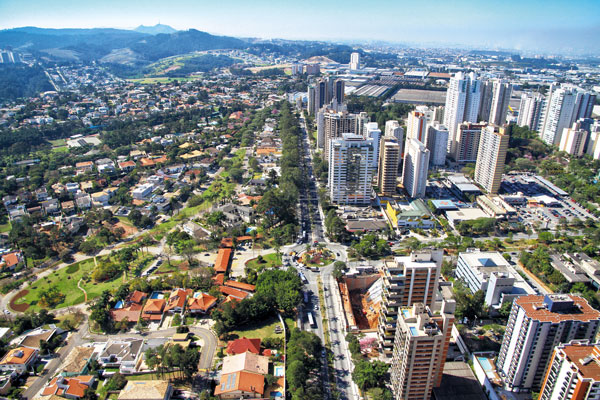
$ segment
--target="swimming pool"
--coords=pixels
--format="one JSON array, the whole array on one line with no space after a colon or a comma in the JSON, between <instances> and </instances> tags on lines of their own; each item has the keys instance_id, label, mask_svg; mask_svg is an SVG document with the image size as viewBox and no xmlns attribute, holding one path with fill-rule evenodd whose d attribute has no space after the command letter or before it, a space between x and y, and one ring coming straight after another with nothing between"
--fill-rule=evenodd
<instances>
[{"instance_id":1,"label":"swimming pool","mask_svg":"<svg viewBox=\"0 0 600 400\"><path fill-rule=\"evenodd\" d=\"M418 332L416 328L415 327L411 327L409 328L412 336L418 336Z\"/></svg>"},{"instance_id":2,"label":"swimming pool","mask_svg":"<svg viewBox=\"0 0 600 400\"><path fill-rule=\"evenodd\" d=\"M489 371L493 371L493 368L491 364L487 358L483 357L477 357L478 360L483 369L487 372Z\"/></svg>"},{"instance_id":3,"label":"swimming pool","mask_svg":"<svg viewBox=\"0 0 600 400\"><path fill-rule=\"evenodd\" d=\"M410 310L402 310L402 312L404 316L404 318L410 318Z\"/></svg>"},{"instance_id":4,"label":"swimming pool","mask_svg":"<svg viewBox=\"0 0 600 400\"><path fill-rule=\"evenodd\" d=\"M161 292L154 292L150 295L150 299L162 299L164 298L164 294Z\"/></svg>"},{"instance_id":5,"label":"swimming pool","mask_svg":"<svg viewBox=\"0 0 600 400\"><path fill-rule=\"evenodd\" d=\"M123 301L119 300L115 305L114 307L115 309L119 309L123 308Z\"/></svg>"},{"instance_id":6,"label":"swimming pool","mask_svg":"<svg viewBox=\"0 0 600 400\"><path fill-rule=\"evenodd\" d=\"M277 378L278 377L284 376L284 367L282 366L275 366L274 369L274 374Z\"/></svg>"}]
</instances>

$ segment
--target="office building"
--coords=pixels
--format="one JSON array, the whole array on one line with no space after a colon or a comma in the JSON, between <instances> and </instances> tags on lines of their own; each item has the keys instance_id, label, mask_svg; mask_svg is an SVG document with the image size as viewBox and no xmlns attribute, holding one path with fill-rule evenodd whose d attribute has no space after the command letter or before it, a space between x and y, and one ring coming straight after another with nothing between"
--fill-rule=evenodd
<instances>
[{"instance_id":1,"label":"office building","mask_svg":"<svg viewBox=\"0 0 600 400\"><path fill-rule=\"evenodd\" d=\"M443 302L441 314L434 314L430 308L420 304L415 304L411 307L402 308L398 321L395 337L392 364L390 369L392 388L395 400L429 400L434 387L440 387L449 345L454 318L455 302Z\"/></svg>"},{"instance_id":2,"label":"office building","mask_svg":"<svg viewBox=\"0 0 600 400\"><path fill-rule=\"evenodd\" d=\"M372 187L371 186L376 163L374 161L374 146L373 139L365 139L364 137L350 133L343 133L341 138L333 139L330 144L329 153L329 167L328 184L331 201L336 204L353 205L364 205L370 203Z\"/></svg>"},{"instance_id":3,"label":"office building","mask_svg":"<svg viewBox=\"0 0 600 400\"><path fill-rule=\"evenodd\" d=\"M378 184L379 192L384 196L392 196L396 194L398 171L399 162L401 155L401 148L396 137L386 135L381 140L379 156L378 175Z\"/></svg>"},{"instance_id":4,"label":"office building","mask_svg":"<svg viewBox=\"0 0 600 400\"><path fill-rule=\"evenodd\" d=\"M500 187L508 146L510 136L503 127L499 127L494 125L489 125L482 129L480 138L474 177L476 182L484 188L489 194L497 194Z\"/></svg>"},{"instance_id":5,"label":"office building","mask_svg":"<svg viewBox=\"0 0 600 400\"><path fill-rule=\"evenodd\" d=\"M447 128L437 122L434 122L427 127L427 132L425 142L427 148L430 152L430 166L441 166L445 165L447 153L447 146L449 133Z\"/></svg>"},{"instance_id":6,"label":"office building","mask_svg":"<svg viewBox=\"0 0 600 400\"><path fill-rule=\"evenodd\" d=\"M590 344L584 341L575 341L568 344L562 344L555 347L549 365L543 385L539 393L539 400L600 400L600 344Z\"/></svg>"},{"instance_id":7,"label":"office building","mask_svg":"<svg viewBox=\"0 0 600 400\"><path fill-rule=\"evenodd\" d=\"M544 97L539 93L530 93L522 93L517 122L517 126L523 127L527 126L531 131L539 131L544 105Z\"/></svg>"},{"instance_id":8,"label":"office building","mask_svg":"<svg viewBox=\"0 0 600 400\"><path fill-rule=\"evenodd\" d=\"M539 391L544 379L550 360L554 346L576 340L591 340L596 336L600 322L600 312L593 309L583 297L570 294L551 294L546 296L534 295L521 296L515 299L511 311L496 364L507 388L514 391L531 390Z\"/></svg>"},{"instance_id":9,"label":"office building","mask_svg":"<svg viewBox=\"0 0 600 400\"><path fill-rule=\"evenodd\" d=\"M558 150L566 152L571 155L578 157L582 156L584 153L586 143L588 135L587 131L582 129L578 129L578 124L574 122L573 127L569 128L564 128L561 137L560 145Z\"/></svg>"},{"instance_id":10,"label":"office building","mask_svg":"<svg viewBox=\"0 0 600 400\"><path fill-rule=\"evenodd\" d=\"M407 125L407 134L406 136L407 140L413 139L413 138L425 143L425 138L428 121L427 117L424 113L417 111L412 111L408 114Z\"/></svg>"},{"instance_id":11,"label":"office building","mask_svg":"<svg viewBox=\"0 0 600 400\"><path fill-rule=\"evenodd\" d=\"M492 84L492 100L489 115L489 119L487 121L493 124L501 126L505 124L510 100L512 92L512 85L504 80L494 80Z\"/></svg>"},{"instance_id":12,"label":"office building","mask_svg":"<svg viewBox=\"0 0 600 400\"><path fill-rule=\"evenodd\" d=\"M357 52L356 52L351 53L351 54L349 66L350 70L356 70L360 69L360 54Z\"/></svg>"},{"instance_id":13,"label":"office building","mask_svg":"<svg viewBox=\"0 0 600 400\"><path fill-rule=\"evenodd\" d=\"M383 290L378 326L379 343L383 353L388 356L392 355L394 339L398 314L402 307L410 307L417 303L421 303L432 308L435 301L441 270L443 255L442 250L424 250L418 252L414 252L409 256L395 257L394 261L384 261Z\"/></svg>"},{"instance_id":14,"label":"office building","mask_svg":"<svg viewBox=\"0 0 600 400\"><path fill-rule=\"evenodd\" d=\"M481 97L481 83L474 72L466 75L462 72L460 72L450 79L448 90L447 90L443 124L448 128L450 136L450 146L453 150L455 146L453 144L456 140L459 126L464 122L477 122L478 115Z\"/></svg>"},{"instance_id":15,"label":"office building","mask_svg":"<svg viewBox=\"0 0 600 400\"><path fill-rule=\"evenodd\" d=\"M482 129L488 125L486 124L463 123L459 125L458 131L456 134L454 142L449 142L450 149L449 153L454 160L459 163L467 163L476 162L479 148L479 143ZM451 135L450 130L448 135Z\"/></svg>"},{"instance_id":16,"label":"office building","mask_svg":"<svg viewBox=\"0 0 600 400\"><path fill-rule=\"evenodd\" d=\"M423 143L415 139L409 139L406 143L402 175L402 183L407 194L413 198L420 198L425 196L429 164L430 152Z\"/></svg>"}]
</instances>

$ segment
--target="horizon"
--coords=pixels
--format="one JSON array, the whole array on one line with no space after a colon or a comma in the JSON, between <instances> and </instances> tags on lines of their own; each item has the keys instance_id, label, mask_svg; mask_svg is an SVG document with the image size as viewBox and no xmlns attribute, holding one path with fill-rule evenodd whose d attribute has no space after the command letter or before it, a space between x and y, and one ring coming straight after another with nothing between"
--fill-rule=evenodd
<instances>
[{"instance_id":1,"label":"horizon","mask_svg":"<svg viewBox=\"0 0 600 400\"><path fill-rule=\"evenodd\" d=\"M223 4L178 0L167 5L157 1L130 0L124 3L113 0L92 4L74 4L68 0L57 0L49 4L41 0L25 0L20 2L0 4L0 13L5 16L0 24L0 29L31 27L58 29L79 29L108 28L132 30L141 25L152 26L159 23L181 30L195 29L217 35L249 38L343 42L353 43L384 42L392 44L414 44L418 46L479 48L491 50L511 50L529 53L575 54L596 55L600 52L600 44L594 39L600 35L600 3L592 0L552 0L548 1L532 0L521 3L515 0L478 7L476 0L457 0L451 3L435 0L421 6L413 2L382 0L376 2L375 20L366 15L361 3L351 0L338 7L335 1L323 4L310 0L302 4L284 2L273 8L266 0L259 0L251 4L238 0L231 0ZM35 14L29 13L31 9L40 10ZM348 21L357 21L350 27Z\"/></svg>"}]
</instances>

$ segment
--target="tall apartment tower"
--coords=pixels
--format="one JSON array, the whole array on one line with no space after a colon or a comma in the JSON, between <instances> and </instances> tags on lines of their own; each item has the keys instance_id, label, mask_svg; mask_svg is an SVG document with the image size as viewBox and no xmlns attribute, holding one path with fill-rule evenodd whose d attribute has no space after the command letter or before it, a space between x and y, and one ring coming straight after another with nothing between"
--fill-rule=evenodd
<instances>
[{"instance_id":1,"label":"tall apartment tower","mask_svg":"<svg viewBox=\"0 0 600 400\"><path fill-rule=\"evenodd\" d=\"M422 142L425 142L425 136L428 122L428 118L424 113L417 111L412 111L408 114L407 125L407 140L416 139Z\"/></svg>"},{"instance_id":2,"label":"tall apartment tower","mask_svg":"<svg viewBox=\"0 0 600 400\"><path fill-rule=\"evenodd\" d=\"M338 111L331 109L328 109L319 111L317 121L317 146L324 149L323 155L327 160L329 149L329 144L332 139L341 137L342 133L357 133L358 124L362 122L356 114L351 114L346 111Z\"/></svg>"},{"instance_id":3,"label":"tall apartment tower","mask_svg":"<svg viewBox=\"0 0 600 400\"><path fill-rule=\"evenodd\" d=\"M391 372L392 391L396 400L429 400L434 387L440 387L454 319L455 302L443 303L441 313L437 315L432 312L430 308L420 304L415 304L411 307L402 308L399 317L395 336Z\"/></svg>"},{"instance_id":4,"label":"tall apartment tower","mask_svg":"<svg viewBox=\"0 0 600 400\"><path fill-rule=\"evenodd\" d=\"M497 194L500 187L510 137L504 127L499 127L495 125L489 125L482 129L480 138L474 177L476 182L485 188L486 191L491 194Z\"/></svg>"},{"instance_id":5,"label":"tall apartment tower","mask_svg":"<svg viewBox=\"0 0 600 400\"><path fill-rule=\"evenodd\" d=\"M522 93L517 122L517 126L523 127L527 126L530 130L539 131L544 101L543 96L539 93L528 93Z\"/></svg>"},{"instance_id":6,"label":"tall apartment tower","mask_svg":"<svg viewBox=\"0 0 600 400\"><path fill-rule=\"evenodd\" d=\"M492 100L490 109L489 118L487 121L493 124L501 126L505 124L510 100L512 92L512 85L504 80L494 80L492 86Z\"/></svg>"},{"instance_id":7,"label":"tall apartment tower","mask_svg":"<svg viewBox=\"0 0 600 400\"><path fill-rule=\"evenodd\" d=\"M374 167L377 168L379 157L379 153L381 138L381 131L378 127L377 122L368 122L364 125L363 136L367 139L373 139L374 151Z\"/></svg>"},{"instance_id":8,"label":"tall apartment tower","mask_svg":"<svg viewBox=\"0 0 600 400\"><path fill-rule=\"evenodd\" d=\"M408 195L413 198L421 198L425 196L428 171L430 155L430 151L426 148L424 144L416 139L409 139L406 143L402 176L402 183Z\"/></svg>"},{"instance_id":9,"label":"tall apartment tower","mask_svg":"<svg viewBox=\"0 0 600 400\"><path fill-rule=\"evenodd\" d=\"M362 136L350 133L343 133L341 138L333 139L330 144L329 153L329 164L328 185L332 202L337 204L354 205L362 205L369 204L372 190L371 186L376 163L374 161L374 146L373 139L366 139Z\"/></svg>"},{"instance_id":10,"label":"tall apartment tower","mask_svg":"<svg viewBox=\"0 0 600 400\"><path fill-rule=\"evenodd\" d=\"M521 296L514 300L505 333L496 365L508 389L513 390L539 390L542 385L552 355L552 351L555 346L575 340L593 340L597 333L600 322L600 312L592 308L584 298L570 294L551 294L544 296L533 295Z\"/></svg>"},{"instance_id":11,"label":"tall apartment tower","mask_svg":"<svg viewBox=\"0 0 600 400\"><path fill-rule=\"evenodd\" d=\"M417 303L421 303L432 308L435 301L441 270L443 255L442 250L424 250L418 252L414 252L409 256L395 257L394 261L384 261L383 290L378 326L379 343L383 353L388 357L392 355L397 320L401 307L410 307Z\"/></svg>"},{"instance_id":12,"label":"tall apartment tower","mask_svg":"<svg viewBox=\"0 0 600 400\"><path fill-rule=\"evenodd\" d=\"M590 128L589 140L587 141L586 148L586 154L590 155L593 159L597 160L600 159L600 122L596 121Z\"/></svg>"},{"instance_id":13,"label":"tall apartment tower","mask_svg":"<svg viewBox=\"0 0 600 400\"><path fill-rule=\"evenodd\" d=\"M542 129L540 135L543 141L549 145L559 145L563 129L570 127L575 120L575 112L577 93L573 88L556 88L552 86L546 99L546 107L544 116Z\"/></svg>"},{"instance_id":14,"label":"tall apartment tower","mask_svg":"<svg viewBox=\"0 0 600 400\"><path fill-rule=\"evenodd\" d=\"M401 147L401 154L404 140L404 130L396 120L387 120L385 126L385 136L393 136L397 138L398 142Z\"/></svg>"},{"instance_id":15,"label":"tall apartment tower","mask_svg":"<svg viewBox=\"0 0 600 400\"><path fill-rule=\"evenodd\" d=\"M307 92L307 110L309 115L314 115L315 109L315 90L314 86L309 86Z\"/></svg>"},{"instance_id":16,"label":"tall apartment tower","mask_svg":"<svg viewBox=\"0 0 600 400\"><path fill-rule=\"evenodd\" d=\"M449 152L454 160L459 163L464 163L475 162L477 159L480 138L482 129L488 125L486 124L462 123L459 127L455 137L455 140L452 144L453 146Z\"/></svg>"},{"instance_id":17,"label":"tall apartment tower","mask_svg":"<svg viewBox=\"0 0 600 400\"><path fill-rule=\"evenodd\" d=\"M430 166L441 166L445 165L447 153L447 146L449 133L447 128L437 122L433 122L427 129L426 139L425 143L427 148L430 152Z\"/></svg>"},{"instance_id":18,"label":"tall apartment tower","mask_svg":"<svg viewBox=\"0 0 600 400\"><path fill-rule=\"evenodd\" d=\"M336 100L338 104L343 104L345 99L345 81L341 79L337 79L334 83L333 88L333 99L335 99Z\"/></svg>"},{"instance_id":19,"label":"tall apartment tower","mask_svg":"<svg viewBox=\"0 0 600 400\"><path fill-rule=\"evenodd\" d=\"M566 152L571 155L578 157L583 156L585 147L588 136L588 132L586 130L578 128L578 124L574 122L573 127L564 129L561 138L559 149Z\"/></svg>"},{"instance_id":20,"label":"tall apartment tower","mask_svg":"<svg viewBox=\"0 0 600 400\"><path fill-rule=\"evenodd\" d=\"M398 171L398 167L401 154L401 147L396 137L386 135L381 140L379 155L378 176L378 184L379 192L384 196L392 196L396 194Z\"/></svg>"},{"instance_id":21,"label":"tall apartment tower","mask_svg":"<svg viewBox=\"0 0 600 400\"><path fill-rule=\"evenodd\" d=\"M447 91L443 124L448 128L450 135L450 143L451 149L455 149L452 143L456 141L456 134L461 123L466 122L477 122L478 115L481 97L481 83L474 72L466 75L462 72L460 72L450 79L449 86Z\"/></svg>"},{"instance_id":22,"label":"tall apartment tower","mask_svg":"<svg viewBox=\"0 0 600 400\"><path fill-rule=\"evenodd\" d=\"M554 348L544 382L539 394L539 400L600 400L600 344L590 344L584 341L575 341L568 344L559 345Z\"/></svg>"},{"instance_id":23,"label":"tall apartment tower","mask_svg":"<svg viewBox=\"0 0 600 400\"><path fill-rule=\"evenodd\" d=\"M360 69L360 54L357 52L353 52L352 54L351 52L350 62L349 64L350 70L356 70Z\"/></svg>"},{"instance_id":24,"label":"tall apartment tower","mask_svg":"<svg viewBox=\"0 0 600 400\"><path fill-rule=\"evenodd\" d=\"M481 82L480 101L477 121L489 121L491 108L492 108L493 88L493 80L486 80Z\"/></svg>"}]
</instances>

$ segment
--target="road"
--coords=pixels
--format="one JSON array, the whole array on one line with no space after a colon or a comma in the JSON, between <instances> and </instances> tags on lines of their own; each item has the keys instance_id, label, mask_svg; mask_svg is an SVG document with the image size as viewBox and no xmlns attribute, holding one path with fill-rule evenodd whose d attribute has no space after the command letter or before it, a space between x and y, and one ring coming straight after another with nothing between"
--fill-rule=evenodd
<instances>
[{"instance_id":1,"label":"road","mask_svg":"<svg viewBox=\"0 0 600 400\"><path fill-rule=\"evenodd\" d=\"M346 332L345 320L341 303L341 298L334 279L331 274L333 270L333 264L322 268L317 273L301 267L295 263L291 264L303 273L308 282L304 288L311 293L308 304L304 304L300 311L301 315L302 327L306 330L314 331L321 339L325 346L325 340L323 318L328 320L328 331L331 342L331 351L333 355L334 376L330 378L326 356L322 356L323 367L323 380L325 388L325 398L332 398L328 382L333 378L339 393L339 398L344 400L359 399L358 389L350 377L353 366L345 338ZM306 237L310 239L310 243L318 243L325 244L336 256L336 260L347 261L346 246L329 242L325 236L323 224L323 215L319 202L316 180L313 174L313 170L310 145L304 119L301 117L303 163L302 166L304 175L308 178L305 187L300 190L299 211L301 229L306 232ZM318 281L320 277L323 284L325 306L324 310L317 306L319 302ZM303 252L307 244L301 242L288 247L288 251ZM314 329L308 325L306 313L309 309L313 313L317 325Z\"/></svg>"},{"instance_id":2,"label":"road","mask_svg":"<svg viewBox=\"0 0 600 400\"><path fill-rule=\"evenodd\" d=\"M58 356L50 361L44 369L48 372L34 381L32 385L24 391L23 395L28 399L34 398L37 394L55 374L67 355L71 352L73 348L92 341L101 342L109 340L133 338L146 340L150 339L167 338L171 337L176 332L176 328L168 328L143 334L129 333L104 335L89 332L89 326L87 320L78 331L71 333L67 338L67 345L59 349ZM190 332L199 337L202 342L201 355L199 363L199 368L203 377L209 373L211 369L217 345L217 337L208 329L192 326L191 325Z\"/></svg>"}]
</instances>

